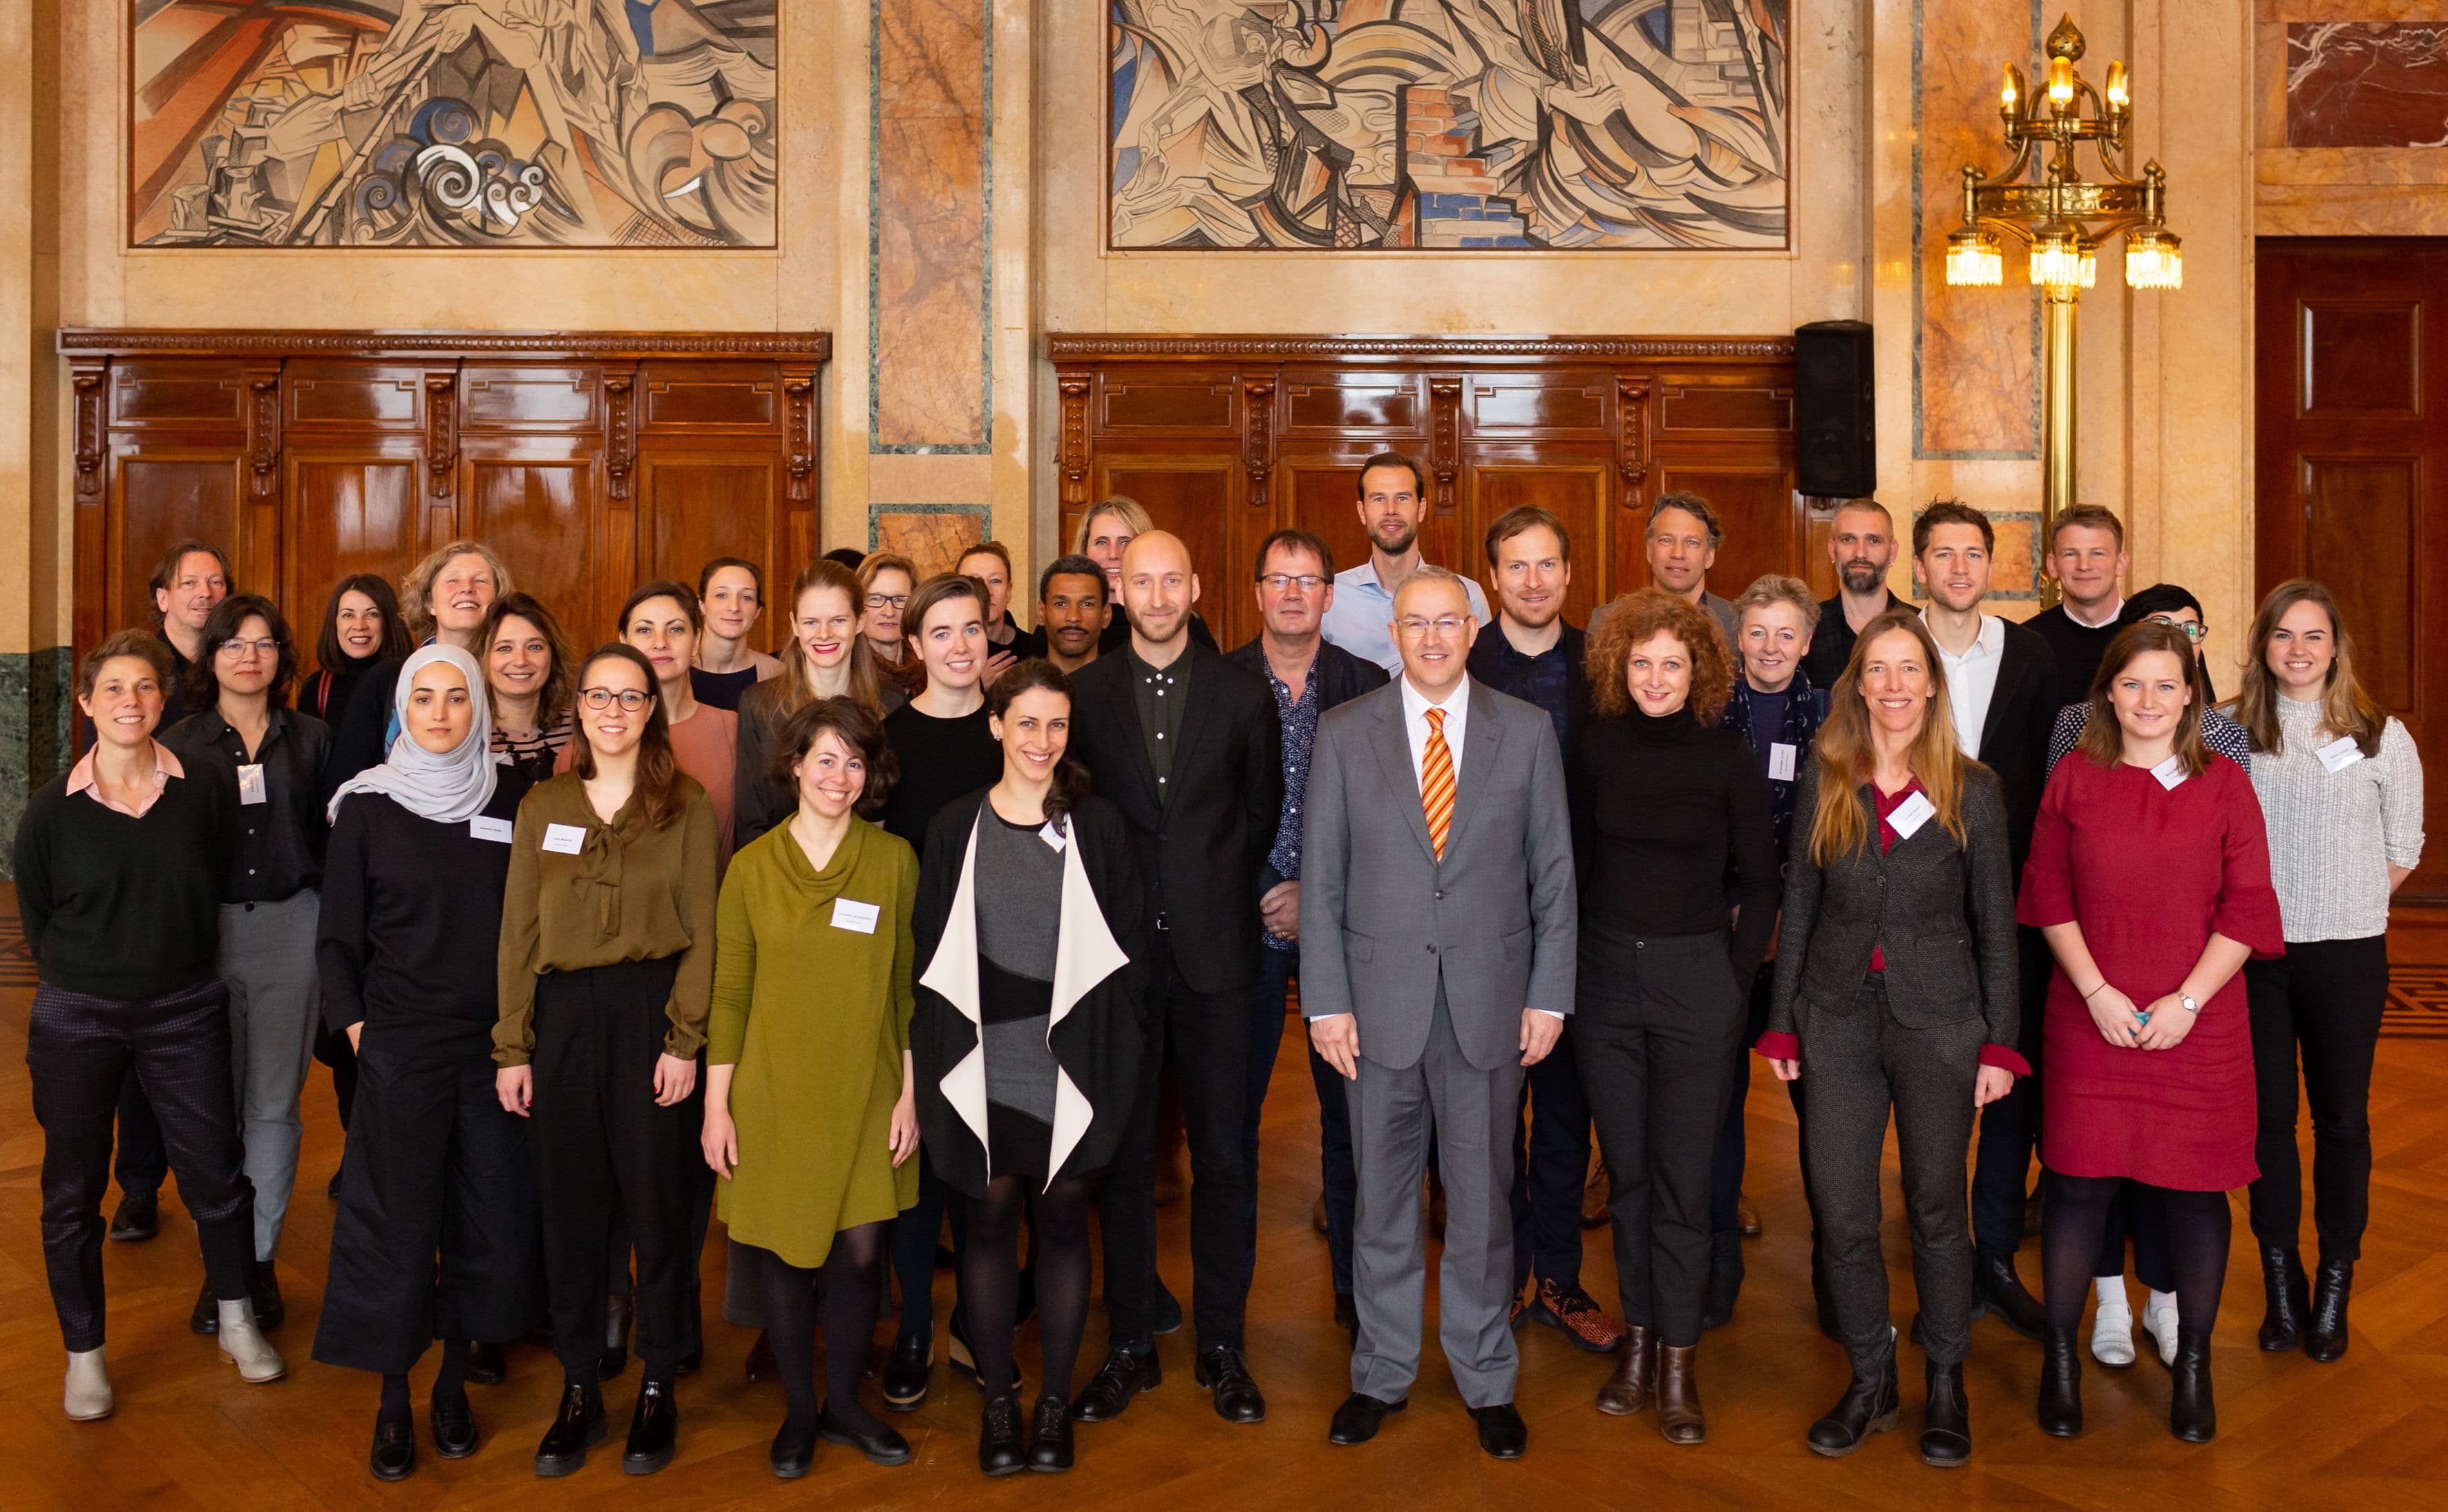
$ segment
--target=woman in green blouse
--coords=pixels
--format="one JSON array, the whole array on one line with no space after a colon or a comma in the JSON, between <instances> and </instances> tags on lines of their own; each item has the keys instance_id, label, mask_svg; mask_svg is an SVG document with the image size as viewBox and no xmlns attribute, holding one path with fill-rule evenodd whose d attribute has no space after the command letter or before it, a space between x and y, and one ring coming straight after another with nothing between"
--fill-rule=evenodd
<instances>
[{"instance_id":1,"label":"woman in green blouse","mask_svg":"<svg viewBox=\"0 0 2448 1512\"><path fill-rule=\"evenodd\" d=\"M861 817L882 806L893 766L879 721L852 697L827 697L808 702L783 723L775 745L773 777L796 794L795 815L735 855L720 895L702 1141L706 1162L723 1180L718 1207L734 1244L753 1258L763 1319L790 1404L770 1453L774 1473L788 1480L807 1473L817 1438L853 1446L878 1465L905 1465L912 1455L908 1442L861 1405L857 1392L877 1313L888 1223L916 1199L918 1133L909 1067L913 907L920 867L908 844ZM814 1391L815 1272L822 1271L828 1395L820 1409Z\"/></svg>"}]
</instances>

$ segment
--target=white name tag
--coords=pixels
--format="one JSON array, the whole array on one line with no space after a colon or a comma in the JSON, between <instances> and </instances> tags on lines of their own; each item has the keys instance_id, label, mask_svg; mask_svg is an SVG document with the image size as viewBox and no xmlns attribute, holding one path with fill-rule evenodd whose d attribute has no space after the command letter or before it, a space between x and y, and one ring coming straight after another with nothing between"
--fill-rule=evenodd
<instances>
[{"instance_id":1,"label":"white name tag","mask_svg":"<svg viewBox=\"0 0 2448 1512\"><path fill-rule=\"evenodd\" d=\"M2181 758L2173 754L2150 771L2165 789L2171 790L2188 779L2188 775Z\"/></svg>"},{"instance_id":2,"label":"white name tag","mask_svg":"<svg viewBox=\"0 0 2448 1512\"><path fill-rule=\"evenodd\" d=\"M2334 774L2363 759L2360 747L2352 737L2343 737L2318 749L2315 753L2326 772Z\"/></svg>"},{"instance_id":3,"label":"white name tag","mask_svg":"<svg viewBox=\"0 0 2448 1512\"><path fill-rule=\"evenodd\" d=\"M1769 756L1768 776L1770 781L1792 781L1795 777L1798 747L1787 743L1772 743Z\"/></svg>"},{"instance_id":4,"label":"white name tag","mask_svg":"<svg viewBox=\"0 0 2448 1512\"><path fill-rule=\"evenodd\" d=\"M267 802L267 794L264 768L261 764L243 764L237 766L239 800L242 805L258 805Z\"/></svg>"},{"instance_id":5,"label":"white name tag","mask_svg":"<svg viewBox=\"0 0 2448 1512\"><path fill-rule=\"evenodd\" d=\"M836 898L832 921L832 927L870 935L875 932L880 915L880 905L853 900L844 898Z\"/></svg>"},{"instance_id":6,"label":"white name tag","mask_svg":"<svg viewBox=\"0 0 2448 1512\"><path fill-rule=\"evenodd\" d=\"M1061 853L1067 845L1067 836L1053 822L1049 821L1038 832L1042 841L1057 853Z\"/></svg>"},{"instance_id":7,"label":"white name tag","mask_svg":"<svg viewBox=\"0 0 2448 1512\"><path fill-rule=\"evenodd\" d=\"M586 831L583 826L549 823L541 847L547 852L571 855L581 854Z\"/></svg>"},{"instance_id":8,"label":"white name tag","mask_svg":"<svg viewBox=\"0 0 2448 1512\"><path fill-rule=\"evenodd\" d=\"M1886 823L1896 831L1900 839L1908 839L1937 813L1934 805L1923 793L1917 791L1907 796L1887 817Z\"/></svg>"},{"instance_id":9,"label":"white name tag","mask_svg":"<svg viewBox=\"0 0 2448 1512\"><path fill-rule=\"evenodd\" d=\"M509 820L479 815L470 820L470 832L473 839L504 843L511 842L514 836L514 823Z\"/></svg>"}]
</instances>

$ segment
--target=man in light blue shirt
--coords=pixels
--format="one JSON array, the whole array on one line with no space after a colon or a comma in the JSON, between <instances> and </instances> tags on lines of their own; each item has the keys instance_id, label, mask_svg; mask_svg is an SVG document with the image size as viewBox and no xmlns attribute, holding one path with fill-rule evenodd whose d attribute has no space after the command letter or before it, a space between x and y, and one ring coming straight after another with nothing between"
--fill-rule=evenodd
<instances>
[{"instance_id":1,"label":"man in light blue shirt","mask_svg":"<svg viewBox=\"0 0 2448 1512\"><path fill-rule=\"evenodd\" d=\"M1335 576L1332 599L1323 621L1323 638L1346 652L1385 668L1392 676L1402 674L1402 659L1391 635L1393 595L1403 581L1423 560L1416 540L1426 512L1424 473L1416 462L1402 453L1388 451L1372 455L1363 463L1358 482L1358 512L1372 547L1368 559ZM1482 627L1491 623L1484 594L1475 581L1463 579L1473 615Z\"/></svg>"}]
</instances>

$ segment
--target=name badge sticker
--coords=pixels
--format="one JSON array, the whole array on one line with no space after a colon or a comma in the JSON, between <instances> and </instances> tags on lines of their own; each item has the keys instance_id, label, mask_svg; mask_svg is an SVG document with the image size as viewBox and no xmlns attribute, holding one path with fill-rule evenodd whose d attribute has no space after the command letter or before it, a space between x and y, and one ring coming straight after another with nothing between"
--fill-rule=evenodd
<instances>
[{"instance_id":1,"label":"name badge sticker","mask_svg":"<svg viewBox=\"0 0 2448 1512\"><path fill-rule=\"evenodd\" d=\"M241 805L258 805L267 803L267 791L263 765L259 764L241 764L237 766L239 799Z\"/></svg>"},{"instance_id":2,"label":"name badge sticker","mask_svg":"<svg viewBox=\"0 0 2448 1512\"><path fill-rule=\"evenodd\" d=\"M2171 790L2187 780L2188 774L2180 757L2172 755L2151 769L2151 773L2165 789Z\"/></svg>"},{"instance_id":3,"label":"name badge sticker","mask_svg":"<svg viewBox=\"0 0 2448 1512\"><path fill-rule=\"evenodd\" d=\"M2315 754L2326 772L2334 774L2364 759L2359 745L2352 737L2343 737L2316 750Z\"/></svg>"},{"instance_id":4,"label":"name badge sticker","mask_svg":"<svg viewBox=\"0 0 2448 1512\"><path fill-rule=\"evenodd\" d=\"M868 935L875 934L880 915L880 905L837 897L831 920L833 927Z\"/></svg>"},{"instance_id":5,"label":"name badge sticker","mask_svg":"<svg viewBox=\"0 0 2448 1512\"><path fill-rule=\"evenodd\" d=\"M1769 756L1768 776L1770 781L1792 781L1795 777L1797 759L1797 747L1788 743L1772 743Z\"/></svg>"},{"instance_id":6,"label":"name badge sticker","mask_svg":"<svg viewBox=\"0 0 2448 1512\"><path fill-rule=\"evenodd\" d=\"M508 820L480 815L470 820L470 833L473 839L507 844L512 841L514 835L514 822Z\"/></svg>"},{"instance_id":7,"label":"name badge sticker","mask_svg":"<svg viewBox=\"0 0 2448 1512\"><path fill-rule=\"evenodd\" d=\"M1908 839L1938 812L1925 794L1917 791L1911 794L1887 816L1885 822L1897 832L1900 839Z\"/></svg>"},{"instance_id":8,"label":"name badge sticker","mask_svg":"<svg viewBox=\"0 0 2448 1512\"><path fill-rule=\"evenodd\" d=\"M556 823L549 823L542 844L543 851L575 856L582 852L585 833L583 826Z\"/></svg>"},{"instance_id":9,"label":"name badge sticker","mask_svg":"<svg viewBox=\"0 0 2448 1512\"><path fill-rule=\"evenodd\" d=\"M1063 851L1067 843L1067 836L1054 822L1048 821L1038 833L1042 841L1058 854Z\"/></svg>"}]
</instances>

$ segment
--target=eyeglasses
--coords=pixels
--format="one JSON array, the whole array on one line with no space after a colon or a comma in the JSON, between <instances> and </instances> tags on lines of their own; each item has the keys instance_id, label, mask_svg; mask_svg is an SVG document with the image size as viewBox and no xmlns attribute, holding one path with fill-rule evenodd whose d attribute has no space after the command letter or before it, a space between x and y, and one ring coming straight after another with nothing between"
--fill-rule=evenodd
<instances>
[{"instance_id":1,"label":"eyeglasses","mask_svg":"<svg viewBox=\"0 0 2448 1512\"><path fill-rule=\"evenodd\" d=\"M1400 618L1396 624L1405 633L1416 637L1424 634L1433 627L1441 635L1451 636L1460 634L1466 621L1459 616L1442 616L1432 620L1422 616L1412 615Z\"/></svg>"},{"instance_id":2,"label":"eyeglasses","mask_svg":"<svg viewBox=\"0 0 2448 1512\"><path fill-rule=\"evenodd\" d=\"M242 640L234 639L222 642L217 649L220 653L231 656L235 659L242 659L250 655L267 656L276 654L278 649L278 642L274 639Z\"/></svg>"},{"instance_id":3,"label":"eyeglasses","mask_svg":"<svg viewBox=\"0 0 2448 1512\"><path fill-rule=\"evenodd\" d=\"M2207 636L2208 625L2197 622L2178 622L2166 614L2147 615L2149 622L2172 627L2183 633L2190 641L2198 642Z\"/></svg>"},{"instance_id":4,"label":"eyeglasses","mask_svg":"<svg viewBox=\"0 0 2448 1512\"><path fill-rule=\"evenodd\" d=\"M910 596L907 594L899 595L871 594L867 595L865 600L866 607L872 609L890 608L897 610L905 608Z\"/></svg>"},{"instance_id":5,"label":"eyeglasses","mask_svg":"<svg viewBox=\"0 0 2448 1512\"><path fill-rule=\"evenodd\" d=\"M1295 575L1277 573L1265 575L1258 578L1259 583L1272 592L1279 594L1289 592L1295 584L1306 591L1314 592L1324 587L1329 579L1320 575Z\"/></svg>"},{"instance_id":6,"label":"eyeglasses","mask_svg":"<svg viewBox=\"0 0 2448 1512\"><path fill-rule=\"evenodd\" d=\"M654 695L631 690L618 690L598 687L582 690L578 699L588 709L600 711L609 709L616 701L624 712L635 713L646 709L653 701Z\"/></svg>"}]
</instances>

